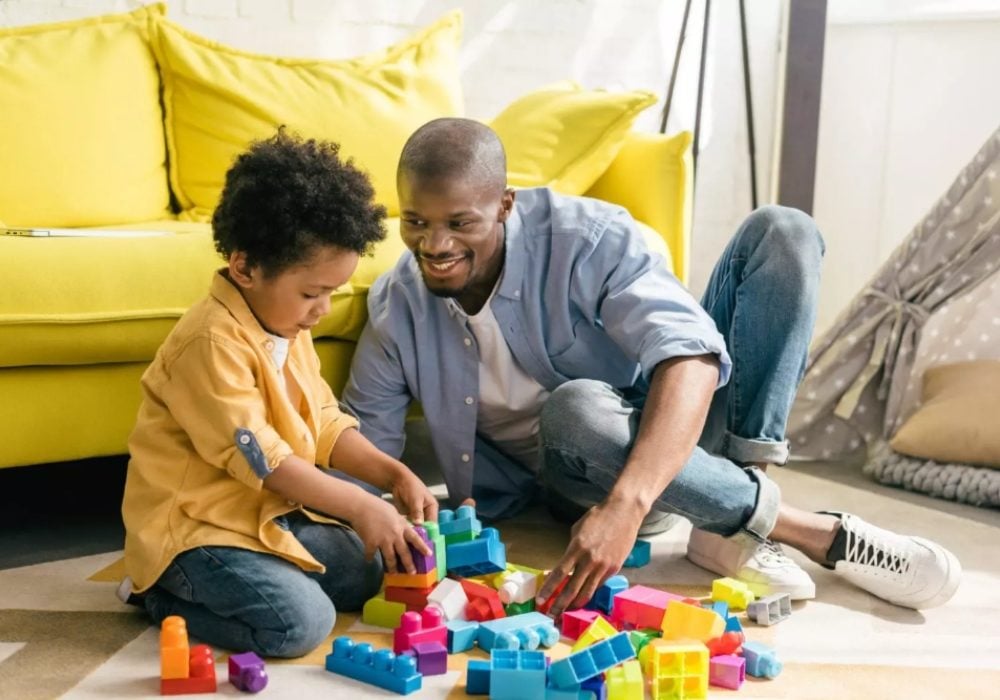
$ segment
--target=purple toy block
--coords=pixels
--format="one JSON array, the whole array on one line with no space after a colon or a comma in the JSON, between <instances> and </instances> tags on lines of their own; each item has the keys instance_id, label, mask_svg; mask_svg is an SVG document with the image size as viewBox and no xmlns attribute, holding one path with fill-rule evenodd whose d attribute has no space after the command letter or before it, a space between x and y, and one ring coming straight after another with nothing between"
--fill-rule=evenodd
<instances>
[{"instance_id":1,"label":"purple toy block","mask_svg":"<svg viewBox=\"0 0 1000 700\"><path fill-rule=\"evenodd\" d=\"M438 642L418 642L411 646L417 661L418 671L425 676L436 675L441 675L447 672L447 649Z\"/></svg>"},{"instance_id":2,"label":"purple toy block","mask_svg":"<svg viewBox=\"0 0 1000 700\"><path fill-rule=\"evenodd\" d=\"M255 652L247 652L229 656L228 667L229 682L241 691L253 693L259 692L267 686L268 678L265 667L265 663Z\"/></svg>"},{"instance_id":3,"label":"purple toy block","mask_svg":"<svg viewBox=\"0 0 1000 700\"><path fill-rule=\"evenodd\" d=\"M745 680L745 658L733 655L711 656L709 664L709 685L737 690Z\"/></svg>"},{"instance_id":4,"label":"purple toy block","mask_svg":"<svg viewBox=\"0 0 1000 700\"><path fill-rule=\"evenodd\" d=\"M408 545L417 573L427 573L435 569L436 563L436 559L434 554L435 548L433 543L428 536L425 528L415 525L414 530L427 546L432 554L426 555L421 553L417 548L412 545Z\"/></svg>"}]
</instances>

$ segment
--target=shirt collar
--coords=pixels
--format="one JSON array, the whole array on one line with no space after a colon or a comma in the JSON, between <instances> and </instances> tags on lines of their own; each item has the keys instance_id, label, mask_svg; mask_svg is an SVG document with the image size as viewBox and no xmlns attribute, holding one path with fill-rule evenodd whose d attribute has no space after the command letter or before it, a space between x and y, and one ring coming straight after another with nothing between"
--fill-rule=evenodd
<instances>
[{"instance_id":1,"label":"shirt collar","mask_svg":"<svg viewBox=\"0 0 1000 700\"><path fill-rule=\"evenodd\" d=\"M510 215L504 225L505 229L505 261L502 276L495 294L510 299L520 300L521 296L522 282L527 261L527 257L524 239L524 225L515 202Z\"/></svg>"},{"instance_id":2,"label":"shirt collar","mask_svg":"<svg viewBox=\"0 0 1000 700\"><path fill-rule=\"evenodd\" d=\"M260 324L238 289L224 274L225 269L221 269L213 276L209 294L225 307L233 316L241 326L251 333L256 344L270 351L274 344L269 334Z\"/></svg>"}]
</instances>

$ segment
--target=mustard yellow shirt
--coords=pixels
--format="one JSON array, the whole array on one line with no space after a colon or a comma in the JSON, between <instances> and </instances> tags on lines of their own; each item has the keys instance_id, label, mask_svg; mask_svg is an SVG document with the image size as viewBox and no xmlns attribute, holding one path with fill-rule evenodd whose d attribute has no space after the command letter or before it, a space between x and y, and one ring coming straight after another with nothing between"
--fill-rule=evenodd
<instances>
[{"instance_id":1,"label":"mustard yellow shirt","mask_svg":"<svg viewBox=\"0 0 1000 700\"><path fill-rule=\"evenodd\" d=\"M143 398L135 427L129 438L130 459L123 501L123 517L126 530L125 565L137 593L151 587L178 553L205 545L233 546L277 555L308 571L325 570L293 536L272 521L277 516L300 508L262 487L264 477L292 453L317 465L328 466L333 445L344 430L358 426L356 419L342 412L322 376L310 334L303 330L292 340L284 371L285 387L271 354L272 341L256 319L236 287L220 274L215 274L208 297L187 311L161 346L141 382Z\"/></svg>"}]
</instances>

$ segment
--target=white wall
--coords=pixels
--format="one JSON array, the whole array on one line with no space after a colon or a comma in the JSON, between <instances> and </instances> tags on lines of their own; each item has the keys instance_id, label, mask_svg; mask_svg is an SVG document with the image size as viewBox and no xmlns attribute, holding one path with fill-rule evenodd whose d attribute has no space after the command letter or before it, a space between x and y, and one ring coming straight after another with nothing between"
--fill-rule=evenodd
<instances>
[{"instance_id":1,"label":"white wall","mask_svg":"<svg viewBox=\"0 0 1000 700\"><path fill-rule=\"evenodd\" d=\"M643 87L664 96L685 2L678 0L168 0L168 16L188 28L219 41L244 49L275 54L340 58L379 49L402 38L456 6L464 9L465 27L461 70L469 117L490 118L516 97L552 81L570 78L592 88L627 89ZM695 218L691 281L694 291L701 291L717 256L750 207L737 6L735 2L714 3L709 41L710 58ZM758 182L769 183L780 20L783 0L755 0L747 5L758 141ZM139 0L0 0L0 26L58 20L131 9ZM669 129L693 128L703 2L694 0ZM650 131L658 130L661 103L642 115L636 127Z\"/></svg>"},{"instance_id":2,"label":"white wall","mask_svg":"<svg viewBox=\"0 0 1000 700\"><path fill-rule=\"evenodd\" d=\"M937 2L922 0L837 0L830 4L823 83L817 169L815 215L828 243L819 324L826 327L934 203L1000 123L1000 0Z\"/></svg>"}]
</instances>

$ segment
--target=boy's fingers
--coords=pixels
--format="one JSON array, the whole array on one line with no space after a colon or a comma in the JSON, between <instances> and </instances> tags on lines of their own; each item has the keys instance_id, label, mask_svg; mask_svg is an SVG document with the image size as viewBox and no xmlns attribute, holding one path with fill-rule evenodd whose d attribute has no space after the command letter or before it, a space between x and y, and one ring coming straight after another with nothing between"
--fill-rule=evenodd
<instances>
[{"instance_id":1,"label":"boy's fingers","mask_svg":"<svg viewBox=\"0 0 1000 700\"><path fill-rule=\"evenodd\" d=\"M385 570L389 572L397 572L397 560L395 552L391 544L380 547L381 549Z\"/></svg>"},{"instance_id":2,"label":"boy's fingers","mask_svg":"<svg viewBox=\"0 0 1000 700\"><path fill-rule=\"evenodd\" d=\"M427 555L433 554L431 550L424 540L419 536L413 528L407 527L404 532L404 540L418 549L422 554ZM407 550L407 556L409 556L409 552Z\"/></svg>"},{"instance_id":3,"label":"boy's fingers","mask_svg":"<svg viewBox=\"0 0 1000 700\"><path fill-rule=\"evenodd\" d=\"M427 520L434 522L437 522L439 509L437 500L432 496L428 496L428 499L424 507L424 514Z\"/></svg>"},{"instance_id":4,"label":"boy's fingers","mask_svg":"<svg viewBox=\"0 0 1000 700\"><path fill-rule=\"evenodd\" d=\"M470 498L466 498L460 505L468 505L474 507L475 507L476 503L475 499Z\"/></svg>"},{"instance_id":5,"label":"boy's fingers","mask_svg":"<svg viewBox=\"0 0 1000 700\"><path fill-rule=\"evenodd\" d=\"M414 574L416 571L409 548L406 541L396 543L395 547L397 556L397 561L401 571L404 571L409 574ZM419 538L409 527L406 531L412 533L419 541Z\"/></svg>"}]
</instances>

